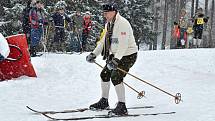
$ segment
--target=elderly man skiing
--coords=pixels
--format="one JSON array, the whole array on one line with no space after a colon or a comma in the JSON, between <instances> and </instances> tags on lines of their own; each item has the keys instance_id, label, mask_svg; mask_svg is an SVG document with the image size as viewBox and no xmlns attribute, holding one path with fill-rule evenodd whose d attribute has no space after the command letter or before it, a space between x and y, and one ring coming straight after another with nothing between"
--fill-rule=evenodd
<instances>
[{"instance_id":1,"label":"elderly man skiing","mask_svg":"<svg viewBox=\"0 0 215 121\"><path fill-rule=\"evenodd\" d=\"M127 75L116 68L120 68L128 72L130 68L134 65L135 62L137 57L137 53L138 49L136 44L135 41L132 28L130 24L125 18L121 16L117 10L117 7L115 3L109 3L103 5L103 14L105 18L107 23L105 25L106 33L92 53L89 54L86 58L87 62L94 63L97 56L101 53L103 57L103 60L106 60L106 64L102 71L100 75L101 77L101 84L102 96L100 100L96 103L90 105L90 109L102 110L110 108L109 107L108 98L109 96L110 82L110 78L115 88L116 93L118 98L118 102L116 108L110 111L114 114L117 115L127 115L128 113L125 102L125 89L123 83L123 78Z\"/></svg>"}]
</instances>

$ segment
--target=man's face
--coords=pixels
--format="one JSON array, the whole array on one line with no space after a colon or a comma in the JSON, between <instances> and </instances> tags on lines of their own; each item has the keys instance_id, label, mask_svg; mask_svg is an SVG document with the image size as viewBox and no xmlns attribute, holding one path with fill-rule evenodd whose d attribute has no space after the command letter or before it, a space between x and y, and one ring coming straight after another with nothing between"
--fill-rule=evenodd
<instances>
[{"instance_id":1,"label":"man's face","mask_svg":"<svg viewBox=\"0 0 215 121\"><path fill-rule=\"evenodd\" d=\"M35 5L36 1L37 0L32 0L31 3L33 5Z\"/></svg>"},{"instance_id":2,"label":"man's face","mask_svg":"<svg viewBox=\"0 0 215 121\"><path fill-rule=\"evenodd\" d=\"M186 14L186 11L182 11L181 14L183 16L187 15Z\"/></svg>"},{"instance_id":3,"label":"man's face","mask_svg":"<svg viewBox=\"0 0 215 121\"><path fill-rule=\"evenodd\" d=\"M115 11L109 11L107 12L103 12L104 17L105 17L108 22L111 22L114 17L116 13Z\"/></svg>"},{"instance_id":4,"label":"man's face","mask_svg":"<svg viewBox=\"0 0 215 121\"><path fill-rule=\"evenodd\" d=\"M60 9L59 12L60 14L64 14L64 10L62 9Z\"/></svg>"},{"instance_id":5,"label":"man's face","mask_svg":"<svg viewBox=\"0 0 215 121\"><path fill-rule=\"evenodd\" d=\"M78 12L77 10L76 15L80 16L81 14L79 10Z\"/></svg>"},{"instance_id":6,"label":"man's face","mask_svg":"<svg viewBox=\"0 0 215 121\"><path fill-rule=\"evenodd\" d=\"M36 6L38 8L42 8L43 4L41 3L37 3Z\"/></svg>"}]
</instances>

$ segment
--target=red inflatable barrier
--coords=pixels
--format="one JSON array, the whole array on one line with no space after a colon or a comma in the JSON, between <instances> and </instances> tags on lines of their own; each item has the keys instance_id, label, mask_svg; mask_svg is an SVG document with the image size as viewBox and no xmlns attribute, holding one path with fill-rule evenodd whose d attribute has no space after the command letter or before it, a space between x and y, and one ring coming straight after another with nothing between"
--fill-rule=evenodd
<instances>
[{"instance_id":1,"label":"red inflatable barrier","mask_svg":"<svg viewBox=\"0 0 215 121\"><path fill-rule=\"evenodd\" d=\"M27 40L25 35L23 34L17 34L19 35L15 35L7 37L6 40L7 40L9 44L14 45L20 48L22 55L20 59L16 61L5 60L1 62L0 63L0 81L7 80L9 80L13 78L17 78L21 76L23 76L36 77L36 74L34 70L33 66L30 61L30 56L28 50ZM9 58L16 58L20 55L20 51L19 51L16 49L11 47L10 49L10 53L8 57Z\"/></svg>"}]
</instances>

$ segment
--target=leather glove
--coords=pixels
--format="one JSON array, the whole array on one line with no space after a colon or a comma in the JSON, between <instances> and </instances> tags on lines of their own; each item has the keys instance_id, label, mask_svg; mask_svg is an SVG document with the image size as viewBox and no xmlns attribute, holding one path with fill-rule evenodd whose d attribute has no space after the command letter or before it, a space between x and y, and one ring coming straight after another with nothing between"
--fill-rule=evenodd
<instances>
[{"instance_id":1,"label":"leather glove","mask_svg":"<svg viewBox=\"0 0 215 121\"><path fill-rule=\"evenodd\" d=\"M111 61L107 62L107 68L110 70L117 70L118 65L120 61L119 59L115 58L114 57Z\"/></svg>"},{"instance_id":2,"label":"leather glove","mask_svg":"<svg viewBox=\"0 0 215 121\"><path fill-rule=\"evenodd\" d=\"M90 53L86 58L86 61L90 63L94 63L96 58L96 55L94 53Z\"/></svg>"}]
</instances>

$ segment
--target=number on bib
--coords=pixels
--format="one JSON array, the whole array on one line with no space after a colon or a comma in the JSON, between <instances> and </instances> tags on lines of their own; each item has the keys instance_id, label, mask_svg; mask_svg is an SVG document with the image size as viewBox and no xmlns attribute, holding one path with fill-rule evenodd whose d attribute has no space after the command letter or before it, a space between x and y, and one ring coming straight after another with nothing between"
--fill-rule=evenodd
<instances>
[{"instance_id":1,"label":"number on bib","mask_svg":"<svg viewBox=\"0 0 215 121\"><path fill-rule=\"evenodd\" d=\"M200 24L204 24L204 19L202 18L198 18L197 21L198 26Z\"/></svg>"}]
</instances>

